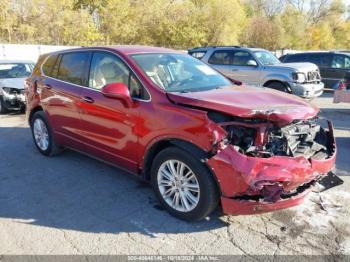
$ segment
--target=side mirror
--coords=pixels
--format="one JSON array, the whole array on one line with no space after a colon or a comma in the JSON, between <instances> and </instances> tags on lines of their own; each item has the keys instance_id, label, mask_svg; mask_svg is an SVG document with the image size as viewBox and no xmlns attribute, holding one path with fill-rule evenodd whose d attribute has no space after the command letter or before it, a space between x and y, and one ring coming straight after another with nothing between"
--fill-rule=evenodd
<instances>
[{"instance_id":1,"label":"side mirror","mask_svg":"<svg viewBox=\"0 0 350 262\"><path fill-rule=\"evenodd\" d=\"M258 66L257 62L254 60L249 60L247 63L248 66Z\"/></svg>"},{"instance_id":2,"label":"side mirror","mask_svg":"<svg viewBox=\"0 0 350 262\"><path fill-rule=\"evenodd\" d=\"M133 103L133 101L130 95L128 87L123 83L121 82L113 82L115 83L111 83L104 86L101 91L103 95L109 98L112 98L117 99L122 101L126 107L131 107Z\"/></svg>"}]
</instances>

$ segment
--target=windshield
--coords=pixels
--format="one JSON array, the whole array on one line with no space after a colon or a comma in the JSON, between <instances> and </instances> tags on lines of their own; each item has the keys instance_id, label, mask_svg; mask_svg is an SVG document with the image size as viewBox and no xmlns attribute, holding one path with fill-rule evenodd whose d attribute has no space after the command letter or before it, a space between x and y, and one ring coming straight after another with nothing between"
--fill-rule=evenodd
<instances>
[{"instance_id":1,"label":"windshield","mask_svg":"<svg viewBox=\"0 0 350 262\"><path fill-rule=\"evenodd\" d=\"M165 54L142 54L132 55L132 57L144 72L155 84L169 92L189 92L202 91L232 85L230 81L207 65L197 59L194 58L189 55L175 54Z\"/></svg>"},{"instance_id":2,"label":"windshield","mask_svg":"<svg viewBox=\"0 0 350 262\"><path fill-rule=\"evenodd\" d=\"M260 62L261 64L266 65L273 65L281 63L273 54L267 51L256 51L254 52L256 57Z\"/></svg>"},{"instance_id":3,"label":"windshield","mask_svg":"<svg viewBox=\"0 0 350 262\"><path fill-rule=\"evenodd\" d=\"M33 70L34 66L33 64L17 63L3 63L5 64L0 64L0 79L13 78L22 78L30 76Z\"/></svg>"}]
</instances>

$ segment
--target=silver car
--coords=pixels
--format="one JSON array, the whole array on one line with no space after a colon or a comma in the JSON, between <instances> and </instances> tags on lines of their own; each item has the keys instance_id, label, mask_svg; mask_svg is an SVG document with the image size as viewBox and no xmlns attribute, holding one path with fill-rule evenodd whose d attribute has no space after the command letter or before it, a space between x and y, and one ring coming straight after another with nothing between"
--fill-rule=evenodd
<instances>
[{"instance_id":1,"label":"silver car","mask_svg":"<svg viewBox=\"0 0 350 262\"><path fill-rule=\"evenodd\" d=\"M34 67L34 63L30 61L20 61L4 60L0 60L0 113L5 113L9 110L18 110L25 111L24 81L27 77L31 75Z\"/></svg>"},{"instance_id":2,"label":"silver car","mask_svg":"<svg viewBox=\"0 0 350 262\"><path fill-rule=\"evenodd\" d=\"M281 91L294 94L304 98L313 98L319 96L323 93L324 84L322 83L318 67L314 64L310 63L293 63L283 64L270 52L264 49L252 48L244 48L236 46L226 47L206 47L196 48L189 50L189 54L207 63L228 77L242 82L248 85L272 88Z\"/></svg>"}]
</instances>

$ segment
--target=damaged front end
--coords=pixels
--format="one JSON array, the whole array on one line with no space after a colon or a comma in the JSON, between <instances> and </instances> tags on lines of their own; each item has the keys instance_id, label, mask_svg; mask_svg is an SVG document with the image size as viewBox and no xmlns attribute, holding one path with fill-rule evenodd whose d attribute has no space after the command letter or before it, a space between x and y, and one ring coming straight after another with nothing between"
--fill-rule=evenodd
<instances>
[{"instance_id":1,"label":"damaged front end","mask_svg":"<svg viewBox=\"0 0 350 262\"><path fill-rule=\"evenodd\" d=\"M319 180L323 180L335 168L336 148L332 123L326 120L316 118L294 121L286 125L280 126L276 123L267 120L253 119L242 119L224 115L214 112L209 112L207 116L225 130L227 134L225 138L213 146L212 158L208 159L208 164L215 173L220 185L222 196L221 200L224 212L230 214L247 214L265 212L297 205Z\"/></svg>"}]
</instances>

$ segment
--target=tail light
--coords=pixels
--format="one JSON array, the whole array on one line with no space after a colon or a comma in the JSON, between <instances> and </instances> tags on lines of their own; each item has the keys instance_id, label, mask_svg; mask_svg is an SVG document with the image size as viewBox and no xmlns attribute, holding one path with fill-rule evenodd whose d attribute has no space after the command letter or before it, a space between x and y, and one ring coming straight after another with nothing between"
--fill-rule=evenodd
<instances>
[{"instance_id":1,"label":"tail light","mask_svg":"<svg viewBox=\"0 0 350 262\"><path fill-rule=\"evenodd\" d=\"M343 81L342 81L339 83L338 90L345 90L347 86L345 82Z\"/></svg>"}]
</instances>

